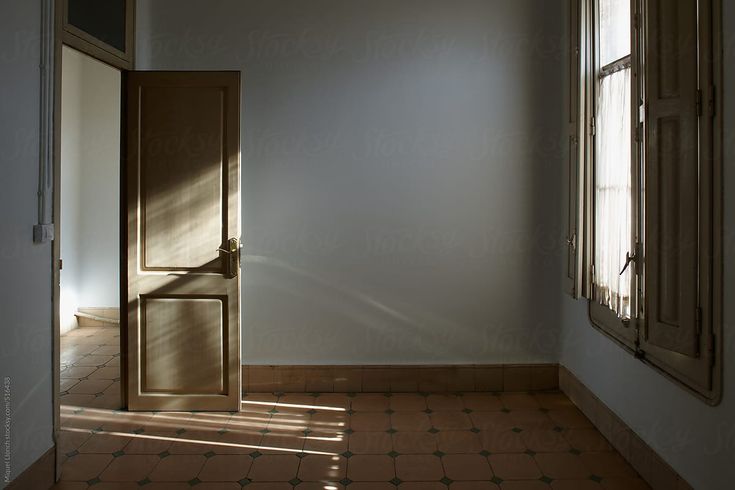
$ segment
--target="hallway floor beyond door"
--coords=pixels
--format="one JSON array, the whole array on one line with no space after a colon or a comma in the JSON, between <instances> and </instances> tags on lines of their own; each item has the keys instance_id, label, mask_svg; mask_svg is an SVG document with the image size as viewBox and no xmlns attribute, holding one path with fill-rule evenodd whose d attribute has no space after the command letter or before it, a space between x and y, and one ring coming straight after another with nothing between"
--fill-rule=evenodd
<instances>
[{"instance_id":1,"label":"hallway floor beyond door","mask_svg":"<svg viewBox=\"0 0 735 490\"><path fill-rule=\"evenodd\" d=\"M147 412L143 413L62 405L61 451L64 456L62 482L55 488L67 490L153 489L246 490L391 490L545 490L632 490L649 488L572 403L562 393L438 394L249 394L242 397L242 412L232 413Z\"/></svg>"}]
</instances>

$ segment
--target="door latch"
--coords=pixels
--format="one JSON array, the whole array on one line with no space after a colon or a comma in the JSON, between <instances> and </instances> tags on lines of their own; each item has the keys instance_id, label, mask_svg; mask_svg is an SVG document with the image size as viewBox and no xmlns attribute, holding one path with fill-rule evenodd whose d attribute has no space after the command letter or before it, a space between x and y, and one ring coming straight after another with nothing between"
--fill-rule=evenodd
<instances>
[{"instance_id":1,"label":"door latch","mask_svg":"<svg viewBox=\"0 0 735 490\"><path fill-rule=\"evenodd\" d=\"M234 278L238 276L239 270L240 253L239 240L236 238L230 238L226 244L226 248L220 247L217 250L224 256L223 267L223 273L226 278Z\"/></svg>"},{"instance_id":2,"label":"door latch","mask_svg":"<svg viewBox=\"0 0 735 490\"><path fill-rule=\"evenodd\" d=\"M629 266L631 262L635 262L637 259L637 252L630 256L630 252L626 252L626 260L624 265L620 273L621 277L622 276Z\"/></svg>"}]
</instances>

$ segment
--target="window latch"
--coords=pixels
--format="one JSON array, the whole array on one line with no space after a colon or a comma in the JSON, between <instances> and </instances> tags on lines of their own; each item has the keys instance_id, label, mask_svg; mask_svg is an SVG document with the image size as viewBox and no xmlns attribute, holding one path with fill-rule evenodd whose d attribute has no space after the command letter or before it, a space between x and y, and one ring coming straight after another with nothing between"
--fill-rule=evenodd
<instances>
[{"instance_id":1,"label":"window latch","mask_svg":"<svg viewBox=\"0 0 735 490\"><path fill-rule=\"evenodd\" d=\"M626 260L624 265L620 273L621 277L622 276L629 266L631 262L635 262L637 259L637 252L630 256L630 252L626 252Z\"/></svg>"}]
</instances>

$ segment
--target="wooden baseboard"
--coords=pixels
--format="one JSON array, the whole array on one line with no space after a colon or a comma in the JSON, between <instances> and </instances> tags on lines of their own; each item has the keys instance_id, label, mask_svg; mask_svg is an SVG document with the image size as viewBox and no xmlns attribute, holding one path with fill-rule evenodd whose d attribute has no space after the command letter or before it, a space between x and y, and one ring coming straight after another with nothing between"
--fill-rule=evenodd
<instances>
[{"instance_id":1,"label":"wooden baseboard","mask_svg":"<svg viewBox=\"0 0 735 490\"><path fill-rule=\"evenodd\" d=\"M558 389L558 364L530 364L526 365L452 365L388 366L384 365L356 366L341 365L327 366L244 365L242 369L243 391L252 393L261 392L355 392L472 392L476 391L509 392L545 391Z\"/></svg>"},{"instance_id":2,"label":"wooden baseboard","mask_svg":"<svg viewBox=\"0 0 735 490\"><path fill-rule=\"evenodd\" d=\"M692 490L691 486L620 418L585 385L572 373L563 366L559 366L559 387L581 411L586 415L609 442L631 465L654 490Z\"/></svg>"},{"instance_id":3,"label":"wooden baseboard","mask_svg":"<svg viewBox=\"0 0 735 490\"><path fill-rule=\"evenodd\" d=\"M7 485L6 490L23 490L34 489L43 490L51 488L55 483L55 454L56 448L54 445L24 471Z\"/></svg>"}]
</instances>

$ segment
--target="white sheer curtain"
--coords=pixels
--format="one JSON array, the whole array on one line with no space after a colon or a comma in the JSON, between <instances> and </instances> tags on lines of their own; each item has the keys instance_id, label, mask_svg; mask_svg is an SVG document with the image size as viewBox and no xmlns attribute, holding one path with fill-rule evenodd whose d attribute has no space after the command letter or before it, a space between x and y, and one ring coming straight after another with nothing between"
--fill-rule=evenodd
<instances>
[{"instance_id":1,"label":"white sheer curtain","mask_svg":"<svg viewBox=\"0 0 735 490\"><path fill-rule=\"evenodd\" d=\"M631 178L631 71L629 67L606 76L601 80L598 106L596 140L597 149L595 179L595 297L601 304L609 307L621 318L630 318L630 292L631 284L630 267L621 276L620 273L625 264L627 252L631 252L632 231L631 216L632 199Z\"/></svg>"}]
</instances>

